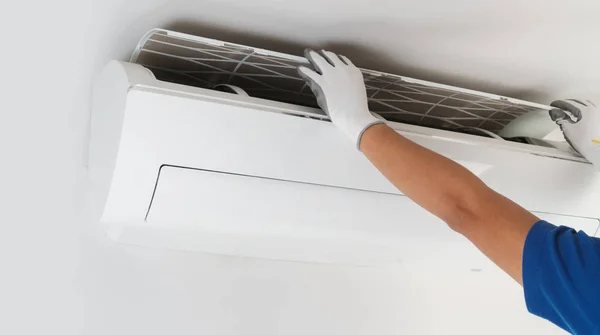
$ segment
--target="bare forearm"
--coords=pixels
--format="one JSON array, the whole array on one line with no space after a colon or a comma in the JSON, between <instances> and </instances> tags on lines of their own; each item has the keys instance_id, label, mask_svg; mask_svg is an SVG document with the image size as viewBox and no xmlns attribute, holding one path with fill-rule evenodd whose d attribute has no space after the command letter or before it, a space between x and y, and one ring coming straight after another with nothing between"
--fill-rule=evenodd
<instances>
[{"instance_id":1,"label":"bare forearm","mask_svg":"<svg viewBox=\"0 0 600 335\"><path fill-rule=\"evenodd\" d=\"M418 145L400 135L390 128L384 125L377 125L368 129L363 135L361 141L361 150L374 165L400 190L418 204L453 226L456 214L466 202L474 205L473 198L489 192L487 186L467 169L447 158Z\"/></svg>"},{"instance_id":2,"label":"bare forearm","mask_svg":"<svg viewBox=\"0 0 600 335\"><path fill-rule=\"evenodd\" d=\"M423 147L403 137L387 126L380 124L368 128L361 137L360 149L372 163L401 191L422 207L445 221L451 228L464 235L470 240L483 252L517 281L521 282L521 261L524 242L530 227L539 219L508 199L489 188L476 176L462 166L449 159Z\"/></svg>"},{"instance_id":3,"label":"bare forearm","mask_svg":"<svg viewBox=\"0 0 600 335\"><path fill-rule=\"evenodd\" d=\"M537 218L513 202L492 190L468 170L451 160L437 154L410 141L383 124L369 112L366 92L362 73L348 58L326 51L316 52L308 49L305 54L313 69L302 66L298 69L300 75L315 94L319 104L326 112L332 122L350 138L382 173L401 191L425 209L444 220L451 228L464 235L492 260L519 282L521 281L521 258L525 239L530 228L536 222Z\"/></svg>"}]
</instances>

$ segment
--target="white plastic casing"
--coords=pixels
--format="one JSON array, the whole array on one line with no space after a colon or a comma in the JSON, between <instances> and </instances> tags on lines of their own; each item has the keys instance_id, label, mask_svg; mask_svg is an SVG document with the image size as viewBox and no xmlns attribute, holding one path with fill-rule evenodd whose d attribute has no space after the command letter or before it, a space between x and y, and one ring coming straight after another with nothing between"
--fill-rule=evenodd
<instances>
[{"instance_id":1,"label":"white plastic casing","mask_svg":"<svg viewBox=\"0 0 600 335\"><path fill-rule=\"evenodd\" d=\"M111 239L121 243L242 256L301 261L369 265L398 265L420 267L479 268L489 266L489 262L469 242L398 192L319 111L309 108L176 84L157 81L150 71L139 65L114 61L108 64L98 79L94 88L89 166L91 198L101 215L100 220ZM540 216L558 224L571 225L592 235L597 233L600 213L600 177L592 166L579 156L560 150L390 122L393 128L415 142L463 164L493 188Z\"/></svg>"}]
</instances>

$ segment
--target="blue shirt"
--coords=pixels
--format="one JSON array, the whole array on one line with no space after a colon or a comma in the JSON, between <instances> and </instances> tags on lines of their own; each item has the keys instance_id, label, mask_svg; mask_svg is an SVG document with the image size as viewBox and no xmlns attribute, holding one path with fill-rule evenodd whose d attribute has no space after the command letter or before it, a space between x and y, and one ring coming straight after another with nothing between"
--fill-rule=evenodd
<instances>
[{"instance_id":1,"label":"blue shirt","mask_svg":"<svg viewBox=\"0 0 600 335\"><path fill-rule=\"evenodd\" d=\"M545 221L539 221L531 228L526 239L523 254L523 284L526 303L529 312L546 319L573 334L600 334L600 239L592 237L564 226L557 227Z\"/></svg>"}]
</instances>

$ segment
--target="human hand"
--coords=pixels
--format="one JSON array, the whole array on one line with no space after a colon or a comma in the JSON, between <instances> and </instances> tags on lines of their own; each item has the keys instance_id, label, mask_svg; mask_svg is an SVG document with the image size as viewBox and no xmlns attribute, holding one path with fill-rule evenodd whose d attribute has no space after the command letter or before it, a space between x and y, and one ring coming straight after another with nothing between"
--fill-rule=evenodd
<instances>
[{"instance_id":1,"label":"human hand","mask_svg":"<svg viewBox=\"0 0 600 335\"><path fill-rule=\"evenodd\" d=\"M313 50L305 49L305 56L315 70L302 66L298 67L298 73L307 83L317 98L318 105L327 113L333 123L355 142L360 151L360 142L363 132L372 125L384 122L371 114L368 109L366 90L362 73L347 57L323 50L319 53Z\"/></svg>"},{"instance_id":2,"label":"human hand","mask_svg":"<svg viewBox=\"0 0 600 335\"><path fill-rule=\"evenodd\" d=\"M593 164L600 169L600 112L596 107L594 103L589 100L566 99L552 102L550 106L558 108L550 111L550 116L560 127L566 139L572 147L576 150Z\"/></svg>"}]
</instances>

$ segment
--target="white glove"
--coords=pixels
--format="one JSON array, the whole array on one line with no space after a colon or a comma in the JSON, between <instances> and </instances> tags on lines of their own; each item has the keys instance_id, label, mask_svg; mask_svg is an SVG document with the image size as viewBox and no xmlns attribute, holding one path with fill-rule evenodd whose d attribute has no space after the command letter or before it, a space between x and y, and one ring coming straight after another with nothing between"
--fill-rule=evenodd
<instances>
[{"instance_id":1,"label":"white glove","mask_svg":"<svg viewBox=\"0 0 600 335\"><path fill-rule=\"evenodd\" d=\"M361 137L365 130L371 126L384 122L371 114L368 109L366 92L362 72L346 57L323 50L319 53L306 48L305 55L315 71L301 65L298 69L298 73L306 82L316 96L318 104L327 114L333 123L355 142L359 151Z\"/></svg>"},{"instance_id":2,"label":"white glove","mask_svg":"<svg viewBox=\"0 0 600 335\"><path fill-rule=\"evenodd\" d=\"M587 100L567 99L552 102L550 106L559 108L550 111L550 116L560 127L566 139L571 146L598 168L600 168L600 114L593 102Z\"/></svg>"}]
</instances>

